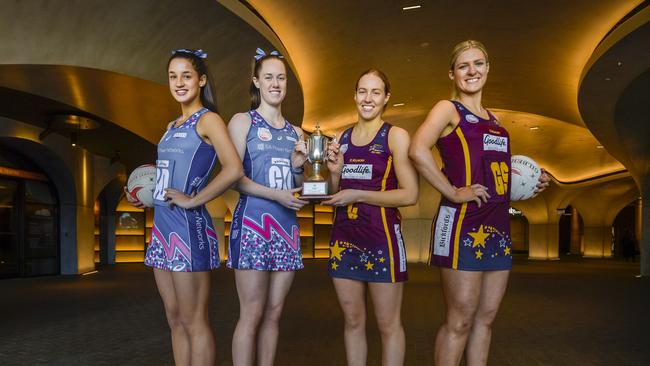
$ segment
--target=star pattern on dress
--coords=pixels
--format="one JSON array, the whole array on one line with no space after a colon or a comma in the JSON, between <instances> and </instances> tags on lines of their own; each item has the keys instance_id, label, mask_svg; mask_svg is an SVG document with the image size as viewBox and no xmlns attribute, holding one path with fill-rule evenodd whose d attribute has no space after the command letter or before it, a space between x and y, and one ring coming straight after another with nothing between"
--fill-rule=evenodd
<instances>
[{"instance_id":1,"label":"star pattern on dress","mask_svg":"<svg viewBox=\"0 0 650 366\"><path fill-rule=\"evenodd\" d=\"M476 259L482 259L483 253L479 248L475 253Z\"/></svg>"},{"instance_id":2,"label":"star pattern on dress","mask_svg":"<svg viewBox=\"0 0 650 366\"><path fill-rule=\"evenodd\" d=\"M505 247L504 251L504 255L511 255L511 248L509 247Z\"/></svg>"},{"instance_id":3,"label":"star pattern on dress","mask_svg":"<svg viewBox=\"0 0 650 366\"><path fill-rule=\"evenodd\" d=\"M472 243L472 239L468 237L466 238L465 238L463 242L465 247L470 247Z\"/></svg>"},{"instance_id":4,"label":"star pattern on dress","mask_svg":"<svg viewBox=\"0 0 650 366\"><path fill-rule=\"evenodd\" d=\"M472 246L473 248L479 246L485 248L485 240L488 238L489 234L485 232L484 233L483 226L482 224L476 232L471 232L467 233L474 239L474 242Z\"/></svg>"},{"instance_id":5,"label":"star pattern on dress","mask_svg":"<svg viewBox=\"0 0 650 366\"><path fill-rule=\"evenodd\" d=\"M360 261L365 263L366 262L368 261L368 256L364 253L363 252L360 256Z\"/></svg>"},{"instance_id":6,"label":"star pattern on dress","mask_svg":"<svg viewBox=\"0 0 650 366\"><path fill-rule=\"evenodd\" d=\"M499 241L499 246L501 247L505 247L505 246L507 242L505 239L506 238L501 238Z\"/></svg>"},{"instance_id":7,"label":"star pattern on dress","mask_svg":"<svg viewBox=\"0 0 650 366\"><path fill-rule=\"evenodd\" d=\"M366 269L368 270L372 270L374 266L374 263L370 262L367 262L365 265Z\"/></svg>"},{"instance_id":8,"label":"star pattern on dress","mask_svg":"<svg viewBox=\"0 0 650 366\"><path fill-rule=\"evenodd\" d=\"M331 267L333 270L337 270L338 268L338 264L336 262L332 262Z\"/></svg>"},{"instance_id":9,"label":"star pattern on dress","mask_svg":"<svg viewBox=\"0 0 650 366\"><path fill-rule=\"evenodd\" d=\"M341 260L341 255L345 248L341 247L339 244L338 239L330 248L330 258L335 258L339 260Z\"/></svg>"},{"instance_id":10,"label":"star pattern on dress","mask_svg":"<svg viewBox=\"0 0 650 366\"><path fill-rule=\"evenodd\" d=\"M384 263L385 262L385 258L384 257L380 257L379 260L380 263Z\"/></svg>"}]
</instances>

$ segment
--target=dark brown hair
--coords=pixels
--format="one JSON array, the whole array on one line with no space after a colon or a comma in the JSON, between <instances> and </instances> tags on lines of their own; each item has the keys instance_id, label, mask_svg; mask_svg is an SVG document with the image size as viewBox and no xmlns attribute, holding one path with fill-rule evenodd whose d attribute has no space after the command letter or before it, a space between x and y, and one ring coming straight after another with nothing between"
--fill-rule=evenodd
<instances>
[{"instance_id":1,"label":"dark brown hair","mask_svg":"<svg viewBox=\"0 0 650 366\"><path fill-rule=\"evenodd\" d=\"M267 60L272 59L276 59L281 61L284 65L286 71L287 67L286 62L285 63L284 58L279 55L267 54L258 59L254 60L252 76L259 80L259 74L263 63ZM251 79L249 91L251 98L251 109L255 109L259 107L261 103L261 94L259 89Z\"/></svg>"},{"instance_id":2,"label":"dark brown hair","mask_svg":"<svg viewBox=\"0 0 650 366\"><path fill-rule=\"evenodd\" d=\"M178 58L184 58L190 62L200 77L204 75L206 76L206 84L200 88L200 100L203 106L213 112L218 114L217 108L216 97L213 92L214 88L213 85L212 78L207 68L207 66L204 60L193 53L189 50L180 50L174 52L168 61L167 67L169 70L169 66L172 60Z\"/></svg>"}]
</instances>

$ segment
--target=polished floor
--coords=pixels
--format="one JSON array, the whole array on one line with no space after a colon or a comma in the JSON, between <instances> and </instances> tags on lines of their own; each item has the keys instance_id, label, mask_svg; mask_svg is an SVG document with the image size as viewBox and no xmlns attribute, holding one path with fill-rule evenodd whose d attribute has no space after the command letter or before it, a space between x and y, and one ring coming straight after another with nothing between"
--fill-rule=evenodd
<instances>
[{"instance_id":1,"label":"polished floor","mask_svg":"<svg viewBox=\"0 0 650 366\"><path fill-rule=\"evenodd\" d=\"M494 328L490 365L650 365L650 279L635 277L639 265L615 260L590 260L570 259L542 262L517 259L508 290ZM171 365L172 361L169 338L161 304L150 271L138 263L105 267L95 275L0 280L0 365ZM323 260L308 260L304 271L298 274L288 299L282 324L276 365L345 365L341 313ZM407 339L406 365L432 365L434 334L444 316L438 271L416 263L409 267L411 279L405 287L403 316ZM239 310L232 271L221 269L213 272L211 311L211 319L218 343L218 365L231 365L230 343ZM379 337L374 323L368 322L369 352L368 365L379 365Z\"/></svg>"}]
</instances>

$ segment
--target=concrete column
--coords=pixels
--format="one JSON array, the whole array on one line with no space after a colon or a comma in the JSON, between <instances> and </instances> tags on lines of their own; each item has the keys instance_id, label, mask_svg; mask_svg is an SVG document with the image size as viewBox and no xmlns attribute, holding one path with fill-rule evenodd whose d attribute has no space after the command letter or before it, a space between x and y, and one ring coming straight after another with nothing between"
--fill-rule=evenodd
<instances>
[{"instance_id":1,"label":"concrete column","mask_svg":"<svg viewBox=\"0 0 650 366\"><path fill-rule=\"evenodd\" d=\"M74 162L74 176L77 196L76 217L77 239L77 273L84 273L95 269L94 258L94 201L93 188L94 184L93 175L93 165L94 160L91 154L86 150L79 147L73 148Z\"/></svg>"},{"instance_id":2,"label":"concrete column","mask_svg":"<svg viewBox=\"0 0 650 366\"><path fill-rule=\"evenodd\" d=\"M646 204L650 198L650 177L647 177L644 186L642 189L642 205L641 209L642 225L642 230L639 241L639 248L641 252L640 268L642 276L650 276L650 205Z\"/></svg>"},{"instance_id":3,"label":"concrete column","mask_svg":"<svg viewBox=\"0 0 650 366\"><path fill-rule=\"evenodd\" d=\"M612 256L611 247L611 227L601 226L585 226L584 231L584 251L583 256L587 258L597 258L610 257Z\"/></svg>"},{"instance_id":4,"label":"concrete column","mask_svg":"<svg viewBox=\"0 0 650 366\"><path fill-rule=\"evenodd\" d=\"M544 260L549 259L559 259L559 225L557 224L529 224L529 259L540 259Z\"/></svg>"},{"instance_id":5,"label":"concrete column","mask_svg":"<svg viewBox=\"0 0 650 366\"><path fill-rule=\"evenodd\" d=\"M642 238L643 224L643 202L641 198L640 198L636 200L635 211L635 237L640 244Z\"/></svg>"}]
</instances>

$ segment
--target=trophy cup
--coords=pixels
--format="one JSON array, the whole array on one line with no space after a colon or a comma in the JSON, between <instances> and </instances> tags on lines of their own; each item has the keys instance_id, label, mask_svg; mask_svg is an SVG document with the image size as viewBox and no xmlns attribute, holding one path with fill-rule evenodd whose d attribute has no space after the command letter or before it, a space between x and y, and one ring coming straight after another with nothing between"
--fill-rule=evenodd
<instances>
[{"instance_id":1,"label":"trophy cup","mask_svg":"<svg viewBox=\"0 0 650 366\"><path fill-rule=\"evenodd\" d=\"M317 122L315 130L307 140L307 157L312 166L311 173L303 183L302 194L299 199L311 201L321 201L329 198L327 183L320 173L323 164L327 158L327 149L329 141L327 137L322 133Z\"/></svg>"}]
</instances>

